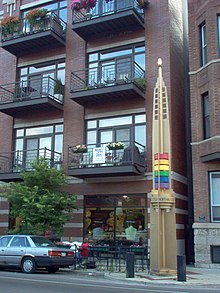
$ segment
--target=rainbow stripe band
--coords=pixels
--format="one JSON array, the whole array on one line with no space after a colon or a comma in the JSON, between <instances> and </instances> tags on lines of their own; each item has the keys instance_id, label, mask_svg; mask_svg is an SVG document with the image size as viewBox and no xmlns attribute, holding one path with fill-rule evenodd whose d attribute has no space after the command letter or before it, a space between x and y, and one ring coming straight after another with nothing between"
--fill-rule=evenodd
<instances>
[{"instance_id":1,"label":"rainbow stripe band","mask_svg":"<svg viewBox=\"0 0 220 293\"><path fill-rule=\"evenodd\" d=\"M169 183L169 177L161 177L160 175L160 183ZM159 177L155 177L155 183L158 183L159 181Z\"/></svg>"},{"instance_id":2,"label":"rainbow stripe band","mask_svg":"<svg viewBox=\"0 0 220 293\"><path fill-rule=\"evenodd\" d=\"M169 157L169 154L167 153L163 153L159 155L159 158L162 159L167 159L168 161ZM154 160L158 160L158 153L157 153L155 154L154 155Z\"/></svg>"},{"instance_id":3,"label":"rainbow stripe band","mask_svg":"<svg viewBox=\"0 0 220 293\"><path fill-rule=\"evenodd\" d=\"M154 181L155 189L161 188L164 189L169 189L169 157L168 153L158 154L158 153L154 155Z\"/></svg>"},{"instance_id":4,"label":"rainbow stripe band","mask_svg":"<svg viewBox=\"0 0 220 293\"><path fill-rule=\"evenodd\" d=\"M154 165L159 165L157 164L164 165L169 165L169 160L161 159L160 160L156 160L154 161Z\"/></svg>"},{"instance_id":5,"label":"rainbow stripe band","mask_svg":"<svg viewBox=\"0 0 220 293\"><path fill-rule=\"evenodd\" d=\"M169 183L160 183L160 188L167 189L169 189ZM155 189L158 189L158 183L155 183Z\"/></svg>"},{"instance_id":6,"label":"rainbow stripe band","mask_svg":"<svg viewBox=\"0 0 220 293\"><path fill-rule=\"evenodd\" d=\"M156 165L155 167L154 165L154 170L157 171L169 171L169 166L165 165Z\"/></svg>"},{"instance_id":7,"label":"rainbow stripe band","mask_svg":"<svg viewBox=\"0 0 220 293\"><path fill-rule=\"evenodd\" d=\"M158 177L158 173L160 176L165 176L169 177L169 171L155 171L154 174L155 177Z\"/></svg>"}]
</instances>

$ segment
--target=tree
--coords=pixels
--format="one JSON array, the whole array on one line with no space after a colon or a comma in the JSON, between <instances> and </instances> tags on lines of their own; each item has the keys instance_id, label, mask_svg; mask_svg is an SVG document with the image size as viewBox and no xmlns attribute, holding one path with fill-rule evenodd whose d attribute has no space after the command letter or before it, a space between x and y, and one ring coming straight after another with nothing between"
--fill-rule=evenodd
<instances>
[{"instance_id":1,"label":"tree","mask_svg":"<svg viewBox=\"0 0 220 293\"><path fill-rule=\"evenodd\" d=\"M69 220L74 209L76 209L76 197L61 190L66 184L66 178L62 170L61 171L54 168L50 168L48 160L40 159L33 163L33 171L22 171L21 176L24 182L18 183L12 182L5 186L4 192L0 195L7 199L11 206L10 216L18 219L16 227L10 232L22 234L43 234L50 229L56 236L61 236L63 231L63 225Z\"/></svg>"}]
</instances>

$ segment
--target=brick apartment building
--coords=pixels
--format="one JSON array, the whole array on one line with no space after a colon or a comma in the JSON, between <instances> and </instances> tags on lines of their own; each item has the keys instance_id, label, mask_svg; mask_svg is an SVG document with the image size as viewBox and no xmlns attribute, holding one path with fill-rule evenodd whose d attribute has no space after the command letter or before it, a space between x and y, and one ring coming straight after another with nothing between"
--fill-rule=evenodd
<instances>
[{"instance_id":1,"label":"brick apartment building","mask_svg":"<svg viewBox=\"0 0 220 293\"><path fill-rule=\"evenodd\" d=\"M194 215L194 232L195 264L199 267L211 267L220 268L220 201L219 197L220 187L220 166L219 162L220 158L220 117L219 113L220 101L219 102L220 89L220 2L213 0L206 1L192 0L188 0L189 24L189 40L190 86L191 108L192 149L193 183Z\"/></svg>"},{"instance_id":2,"label":"brick apartment building","mask_svg":"<svg viewBox=\"0 0 220 293\"><path fill-rule=\"evenodd\" d=\"M185 121L185 82L187 78L187 52L186 1L166 0L153 0L143 10L140 4L148 1L126 0L97 0L94 8L75 11L70 9L71 1L54 1L48 0L26 1L5 1L0 2L1 19L9 15L18 16L21 20L13 32L5 29L1 34L0 66L0 182L20 181L19 170L31 168L31 162L40 156L50 158L53 165L59 168L62 164L68 179L67 191L77 195L78 210L74 213L70 222L65 225L63 239L71 237L76 240L82 240L86 235L93 241L106 237L116 241L127 237L126 229L133 225L135 233L133 240L142 235L148 243L150 222L149 205L149 194L152 189L152 151L151 147L152 103L154 88L157 78L157 59L163 58L163 77L167 87L169 102L171 125L172 185L176 200L176 229L178 254L189 253L189 240L188 204L191 200L187 185L187 145ZM10 226L8 204L1 198L0 205L0 234L5 234ZM35 8L47 9L47 14L31 23L29 11ZM108 149L107 143L123 142L123 149ZM85 144L86 152L80 154L77 145Z\"/></svg>"}]
</instances>

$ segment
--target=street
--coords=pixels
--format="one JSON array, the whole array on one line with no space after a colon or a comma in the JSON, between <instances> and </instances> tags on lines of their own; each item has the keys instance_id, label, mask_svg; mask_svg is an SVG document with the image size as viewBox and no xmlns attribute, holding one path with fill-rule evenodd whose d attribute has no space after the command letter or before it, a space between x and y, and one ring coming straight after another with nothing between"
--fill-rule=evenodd
<instances>
[{"instance_id":1,"label":"street","mask_svg":"<svg viewBox=\"0 0 220 293\"><path fill-rule=\"evenodd\" d=\"M220 292L220 289L215 288L199 287L194 286L190 288L184 287L177 284L168 286L149 284L140 284L136 282L132 282L120 281L105 279L101 276L97 277L86 275L74 274L73 272L63 271L59 272L56 274L49 274L45 272L41 272L34 274L24 274L18 271L17 272L11 271L0 271L0 293L37 293L41 292L46 293L74 293L125 293L143 292L154 293L167 293L171 292L186 293L191 293L211 292L215 293Z\"/></svg>"}]
</instances>

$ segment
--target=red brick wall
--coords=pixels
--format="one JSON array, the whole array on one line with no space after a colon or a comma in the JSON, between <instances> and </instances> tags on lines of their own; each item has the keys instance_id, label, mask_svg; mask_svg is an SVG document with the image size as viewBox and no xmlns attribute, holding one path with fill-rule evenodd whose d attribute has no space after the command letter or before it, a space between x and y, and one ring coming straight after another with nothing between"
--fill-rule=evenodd
<instances>
[{"instance_id":1,"label":"red brick wall","mask_svg":"<svg viewBox=\"0 0 220 293\"><path fill-rule=\"evenodd\" d=\"M220 91L220 85L219 81L220 77L220 65L218 53L217 19L217 17L220 13L220 5L219 1L212 0L208 1L189 0L189 47L190 69L190 88L191 110L192 144L193 178L194 215L195 222L198 222L200 216L205 218L206 222L210 222L210 199L208 173L210 171L220 171L220 165L218 161L202 163L202 156L211 154L219 151L219 141L218 137L220 134L220 117L219 113L220 105L219 95ZM201 97L205 92L209 92L209 102L211 133L211 138L208 140L203 140L203 132L202 101ZM207 47L207 56L208 64L201 68L200 61L199 32L199 25L205 21L206 25Z\"/></svg>"}]
</instances>

